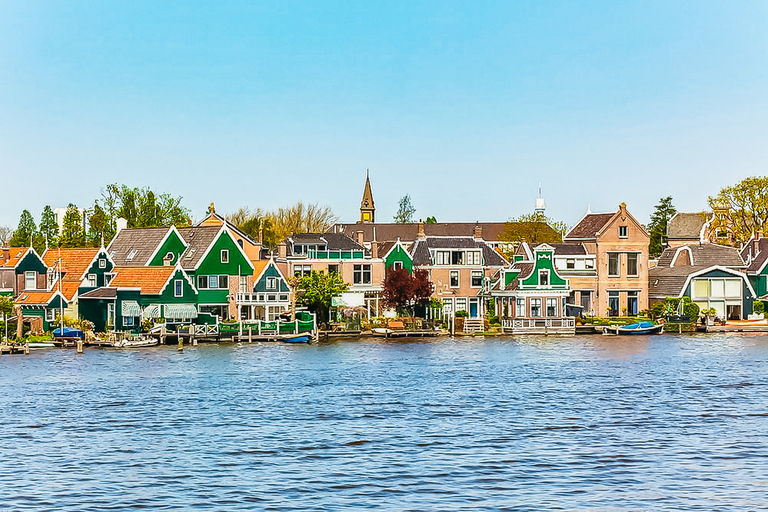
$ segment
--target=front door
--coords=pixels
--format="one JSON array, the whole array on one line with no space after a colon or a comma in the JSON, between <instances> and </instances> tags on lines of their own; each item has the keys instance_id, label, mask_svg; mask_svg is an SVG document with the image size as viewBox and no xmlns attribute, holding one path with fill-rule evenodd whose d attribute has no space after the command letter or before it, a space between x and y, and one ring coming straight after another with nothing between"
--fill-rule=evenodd
<instances>
[{"instance_id":1,"label":"front door","mask_svg":"<svg viewBox=\"0 0 768 512\"><path fill-rule=\"evenodd\" d=\"M469 314L470 312L470 318L478 318L478 304L476 300L471 300L469 304L470 309Z\"/></svg>"}]
</instances>

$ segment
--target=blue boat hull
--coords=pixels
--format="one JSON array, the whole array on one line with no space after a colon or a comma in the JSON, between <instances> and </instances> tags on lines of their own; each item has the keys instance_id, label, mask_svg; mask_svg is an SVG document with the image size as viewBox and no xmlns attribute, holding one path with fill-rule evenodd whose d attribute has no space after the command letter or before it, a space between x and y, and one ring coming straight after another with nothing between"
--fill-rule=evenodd
<instances>
[{"instance_id":1,"label":"blue boat hull","mask_svg":"<svg viewBox=\"0 0 768 512\"><path fill-rule=\"evenodd\" d=\"M605 334L628 335L642 335L659 334L663 333L663 324L654 324L650 322L643 322L622 326L608 326L604 327L603 332Z\"/></svg>"}]
</instances>

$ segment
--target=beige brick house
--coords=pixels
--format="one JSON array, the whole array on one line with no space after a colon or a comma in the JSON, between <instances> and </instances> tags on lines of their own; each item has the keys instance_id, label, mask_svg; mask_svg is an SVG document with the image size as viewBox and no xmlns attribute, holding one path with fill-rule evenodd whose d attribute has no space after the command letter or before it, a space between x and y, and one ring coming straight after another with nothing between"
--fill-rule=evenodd
<instances>
[{"instance_id":1,"label":"beige brick house","mask_svg":"<svg viewBox=\"0 0 768 512\"><path fill-rule=\"evenodd\" d=\"M636 313L648 307L648 258L649 236L645 229L628 211L624 202L617 211L613 213L588 213L564 236L564 244L556 244L556 267L562 276L569 278L572 292L569 302L583 306L587 314L616 316ZM574 245L581 246L577 251L572 250Z\"/></svg>"}]
</instances>

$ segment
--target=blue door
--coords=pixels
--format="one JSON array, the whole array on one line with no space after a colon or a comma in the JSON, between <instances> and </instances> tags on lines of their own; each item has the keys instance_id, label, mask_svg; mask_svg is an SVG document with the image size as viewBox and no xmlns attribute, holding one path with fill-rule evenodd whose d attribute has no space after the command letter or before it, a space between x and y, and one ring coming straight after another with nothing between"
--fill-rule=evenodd
<instances>
[{"instance_id":1,"label":"blue door","mask_svg":"<svg viewBox=\"0 0 768 512\"><path fill-rule=\"evenodd\" d=\"M470 318L477 318L478 316L478 305L476 301L470 301Z\"/></svg>"}]
</instances>

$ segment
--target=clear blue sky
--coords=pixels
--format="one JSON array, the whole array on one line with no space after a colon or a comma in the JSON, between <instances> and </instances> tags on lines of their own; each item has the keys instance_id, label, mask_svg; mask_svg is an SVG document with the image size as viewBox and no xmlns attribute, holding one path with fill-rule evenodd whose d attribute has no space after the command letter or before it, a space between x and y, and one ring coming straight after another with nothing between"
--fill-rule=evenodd
<instances>
[{"instance_id":1,"label":"clear blue sky","mask_svg":"<svg viewBox=\"0 0 768 512\"><path fill-rule=\"evenodd\" d=\"M768 1L678 1L312 2L68 1L0 0L0 225L16 226L22 208L30 209L37 220L44 204L89 206L105 184L115 181L182 196L198 219L212 200L223 214L242 206L271 209L300 200L328 205L346 222L357 220L366 169L370 169L378 221L390 221L401 196L410 192L418 217L436 216L439 221L505 220L532 210L540 181L549 215L573 225L586 211L614 211L621 201L644 223L660 197L671 195L680 211L700 211L719 188L768 171Z\"/></svg>"}]
</instances>

